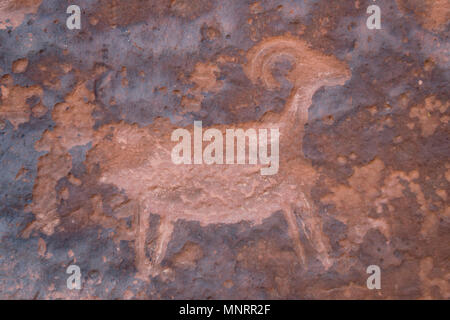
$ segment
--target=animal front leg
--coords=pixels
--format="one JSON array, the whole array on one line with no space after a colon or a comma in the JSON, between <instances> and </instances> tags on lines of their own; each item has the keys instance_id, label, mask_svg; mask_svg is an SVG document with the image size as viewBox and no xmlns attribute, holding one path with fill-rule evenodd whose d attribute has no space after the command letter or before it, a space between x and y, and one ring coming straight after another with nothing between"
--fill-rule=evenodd
<instances>
[{"instance_id":1,"label":"animal front leg","mask_svg":"<svg viewBox=\"0 0 450 320\"><path fill-rule=\"evenodd\" d=\"M173 232L173 226L172 222L167 219L162 217L158 231L159 233L156 243L155 250L153 255L154 259L153 258L152 265L159 266L165 256L165 254Z\"/></svg>"},{"instance_id":2,"label":"animal front leg","mask_svg":"<svg viewBox=\"0 0 450 320\"><path fill-rule=\"evenodd\" d=\"M329 240L327 236L323 233L322 228L322 222L320 217L314 211L304 195L305 194L300 194L301 197L297 207L301 209L300 219L303 231L306 237L317 252L318 258L324 267L327 269L332 266L333 263L328 254L329 250Z\"/></svg>"}]
</instances>

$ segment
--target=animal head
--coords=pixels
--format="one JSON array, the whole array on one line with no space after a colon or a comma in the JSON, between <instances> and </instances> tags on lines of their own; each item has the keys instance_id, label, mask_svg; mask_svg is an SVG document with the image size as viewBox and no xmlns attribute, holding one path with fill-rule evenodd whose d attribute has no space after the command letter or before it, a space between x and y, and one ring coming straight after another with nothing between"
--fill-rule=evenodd
<instances>
[{"instance_id":1,"label":"animal head","mask_svg":"<svg viewBox=\"0 0 450 320\"><path fill-rule=\"evenodd\" d=\"M285 140L291 145L292 139L301 140L304 125L308 120L308 109L311 104L314 93L322 86L332 86L343 85L351 76L350 70L346 63L333 56L326 55L319 51L311 49L305 41L292 37L285 36L269 38L254 46L247 54L247 63L244 67L244 71L253 83L261 84L269 90L277 90L281 85L274 75L278 63L289 62L290 70L283 76L292 84L293 88L290 96L281 115L268 115L268 121L279 125ZM293 138L286 138L286 134Z\"/></svg>"},{"instance_id":2,"label":"animal head","mask_svg":"<svg viewBox=\"0 0 450 320\"><path fill-rule=\"evenodd\" d=\"M350 72L347 64L339 60L333 56L328 56L316 50L310 49L306 42L292 37L275 37L264 41L252 48L247 55L248 62L245 68L247 76L254 82L261 82L270 90L278 88L279 84L272 74L273 69L276 63L286 60L291 63L292 67L286 78L293 84L295 89L305 88L313 86L317 88L324 85L328 86L341 85L349 78Z\"/></svg>"}]
</instances>

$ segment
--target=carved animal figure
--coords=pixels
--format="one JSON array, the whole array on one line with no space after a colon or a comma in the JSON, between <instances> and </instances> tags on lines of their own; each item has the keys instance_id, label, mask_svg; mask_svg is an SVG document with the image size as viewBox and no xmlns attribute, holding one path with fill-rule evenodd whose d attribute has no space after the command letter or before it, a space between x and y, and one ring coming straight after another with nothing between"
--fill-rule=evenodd
<instances>
[{"instance_id":1,"label":"carved animal figure","mask_svg":"<svg viewBox=\"0 0 450 320\"><path fill-rule=\"evenodd\" d=\"M277 61L288 58L293 66L288 78L294 85L290 99L281 115L271 114L260 121L241 124L235 128L271 129L280 128L280 173L273 176L260 176L260 165L182 165L173 164L170 156L173 145L170 141L171 124L162 122L143 128L132 126L120 126L113 129L112 139L96 147L89 156L97 159L102 171L101 182L115 185L124 190L129 197L138 201L140 205L139 222L137 229L137 253L138 269L145 274L161 262L173 231L173 223L179 219L199 221L203 225L218 223L235 223L244 220L258 224L278 210L284 212L298 257L305 264L305 253L299 237L298 221L317 252L320 260L326 267L330 266L328 242L321 229L321 222L307 199L315 175L307 160L302 157L301 146L304 125L307 120L307 111L314 93L321 86L342 85L350 75L344 63L311 50L301 41L288 38L275 38L254 47L249 54L249 63L245 69L251 81L262 81L269 90L274 89L278 84L272 75L272 68ZM158 239L152 262L145 256L145 241L149 226L149 213L155 213L161 216ZM231 126L213 126L224 133Z\"/></svg>"},{"instance_id":2,"label":"carved animal figure","mask_svg":"<svg viewBox=\"0 0 450 320\"><path fill-rule=\"evenodd\" d=\"M175 165L171 159L171 150L176 143L171 141L171 133L177 128L167 120L157 119L152 125L141 127L122 122L103 126L99 130L83 136L83 145L89 140L92 144L85 161L88 171L97 168L101 173L99 182L114 185L121 190L135 203L135 218L130 237L135 237L136 264L140 277L145 278L160 271L159 266L164 256L173 231L174 223L180 219L199 221L201 225L247 221L257 225L274 213L281 210L285 216L297 256L302 263L306 264L305 246L300 239L301 231L316 251L318 260L327 268L333 263L328 254L330 250L329 241L322 231L322 223L308 198L317 175L308 160L303 157L301 146L305 123L308 119L308 108L311 104L313 94L322 86L343 85L350 75L347 65L335 58L310 49L304 41L289 37L275 37L259 43L249 51L244 69L249 79L255 83L260 82L270 91L280 86L273 74L273 70L278 62L288 61L292 67L286 77L293 85L289 100L281 113L268 113L259 121L243 123L235 126L213 125L225 135L225 129L265 129L278 128L280 132L280 158L278 175L262 176L260 172L261 165L215 165ZM161 216L158 233L151 253L147 253L151 213ZM40 204L35 202L36 211L41 210L34 227L42 228L51 221L55 225L56 214L51 218L39 208ZM50 149L57 150L50 142L43 143ZM81 107L92 113L92 107L83 107L81 102ZM82 142L73 143L65 142L72 146ZM193 131L193 126L184 128ZM64 130L70 130L66 124Z\"/></svg>"}]
</instances>

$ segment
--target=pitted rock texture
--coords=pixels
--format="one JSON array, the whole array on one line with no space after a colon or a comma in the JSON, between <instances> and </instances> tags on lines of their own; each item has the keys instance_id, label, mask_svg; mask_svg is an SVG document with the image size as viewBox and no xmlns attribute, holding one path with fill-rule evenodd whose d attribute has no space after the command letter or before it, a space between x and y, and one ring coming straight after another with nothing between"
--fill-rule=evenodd
<instances>
[{"instance_id":1,"label":"pitted rock texture","mask_svg":"<svg viewBox=\"0 0 450 320\"><path fill-rule=\"evenodd\" d=\"M450 263L449 154L449 1L380 0L375 3L381 8L382 30L368 30L366 9L373 1L308 1L182 0L76 1L81 8L81 30L69 30L66 26L68 2L53 0L0 1L0 298L16 299L450 299ZM261 165L175 165L171 160L171 133L179 127L194 132L193 120L202 120L203 130L252 129L280 129L280 160L277 175L261 176ZM80 266L82 290L69 290L66 285L68 265ZM377 264L381 270L381 290L368 290L366 268Z\"/></svg>"}]
</instances>

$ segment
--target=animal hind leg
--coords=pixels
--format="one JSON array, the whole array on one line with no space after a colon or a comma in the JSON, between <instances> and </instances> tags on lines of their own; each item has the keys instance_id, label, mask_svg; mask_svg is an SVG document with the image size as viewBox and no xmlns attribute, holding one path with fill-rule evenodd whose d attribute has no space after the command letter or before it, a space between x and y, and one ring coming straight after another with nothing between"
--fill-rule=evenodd
<instances>
[{"instance_id":1,"label":"animal hind leg","mask_svg":"<svg viewBox=\"0 0 450 320\"><path fill-rule=\"evenodd\" d=\"M159 265L162 261L165 256L165 254L173 232L173 226L172 222L167 220L167 219L162 218L160 224L158 232L159 232L158 237L156 243L155 250L153 256L154 258L152 264L155 265Z\"/></svg>"},{"instance_id":2,"label":"animal hind leg","mask_svg":"<svg viewBox=\"0 0 450 320\"><path fill-rule=\"evenodd\" d=\"M146 250L146 243L147 235L149 228L149 221L150 215L148 211L143 209L140 204L138 207L135 218L136 222L136 240L135 244L136 258L136 267L138 271L138 276L143 279L147 279L151 272L151 265L149 259L147 259Z\"/></svg>"},{"instance_id":3,"label":"animal hind leg","mask_svg":"<svg viewBox=\"0 0 450 320\"><path fill-rule=\"evenodd\" d=\"M301 263L304 265L306 264L306 258L304 249L300 238L300 234L295 213L295 209L291 204L290 206L286 206L283 210L285 218L287 222L289 235L292 240L294 245L294 249L297 256Z\"/></svg>"},{"instance_id":4,"label":"animal hind leg","mask_svg":"<svg viewBox=\"0 0 450 320\"><path fill-rule=\"evenodd\" d=\"M162 216L158 229L158 233L154 242L152 252L149 258L147 254L148 236L150 229L150 211L147 209L145 210L139 205L136 220L137 220L136 235L136 265L139 277L146 280L152 274L158 272L159 266L164 256L173 231L173 224Z\"/></svg>"}]
</instances>

